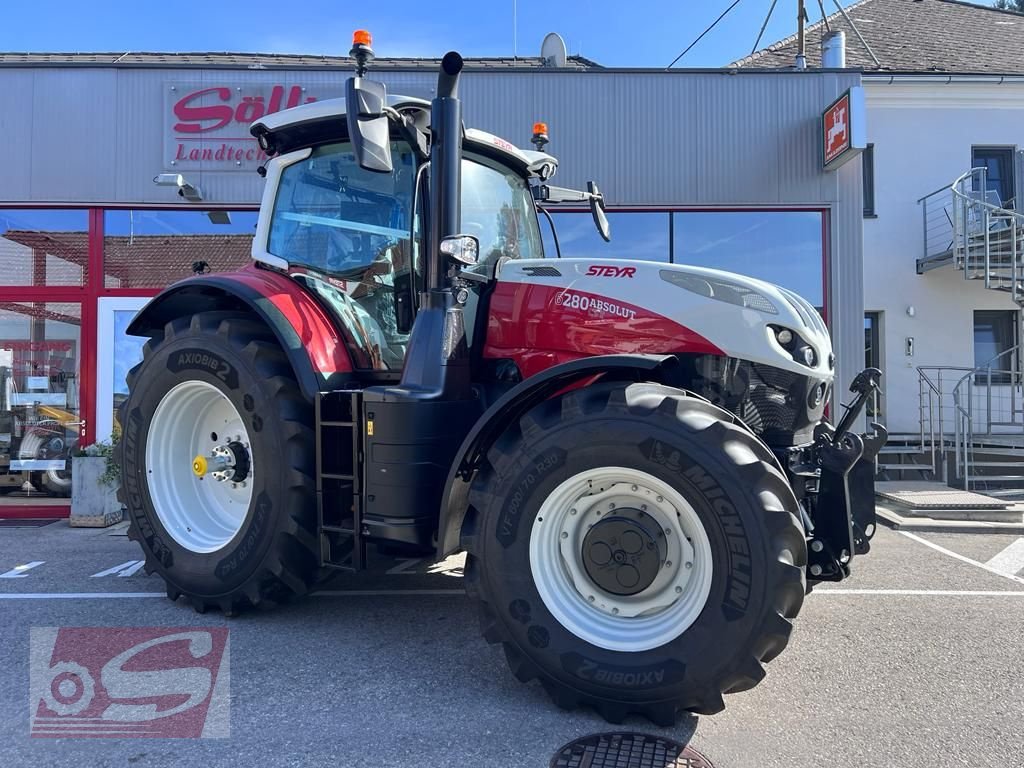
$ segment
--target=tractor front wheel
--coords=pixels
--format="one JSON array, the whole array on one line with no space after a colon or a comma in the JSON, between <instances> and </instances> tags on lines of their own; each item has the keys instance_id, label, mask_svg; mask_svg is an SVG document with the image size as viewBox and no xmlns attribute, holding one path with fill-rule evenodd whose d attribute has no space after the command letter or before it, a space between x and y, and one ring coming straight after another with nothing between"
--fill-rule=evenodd
<instances>
[{"instance_id":1,"label":"tractor front wheel","mask_svg":"<svg viewBox=\"0 0 1024 768\"><path fill-rule=\"evenodd\" d=\"M538 677L557 704L567 708L586 703L615 723L634 712L663 725L674 722L679 711L714 713L723 708L722 694L751 688L765 676L762 665L783 650L804 595L805 543L795 495L768 449L728 413L703 400L660 384L604 383L568 393L536 407L496 443L474 482L464 534L467 587L480 603L485 638L503 646L514 674L524 682Z\"/></svg>"},{"instance_id":2,"label":"tractor front wheel","mask_svg":"<svg viewBox=\"0 0 1024 768\"><path fill-rule=\"evenodd\" d=\"M312 406L302 397L286 356L267 328L248 316L223 312L207 312L167 323L163 335L146 343L143 361L128 374L130 394L122 408L123 437L119 445L122 474L120 497L127 509L130 536L141 544L149 573L155 571L165 580L169 598L184 595L199 612L213 605L230 612L266 601L277 602L307 592L317 576L314 440Z\"/></svg>"}]
</instances>

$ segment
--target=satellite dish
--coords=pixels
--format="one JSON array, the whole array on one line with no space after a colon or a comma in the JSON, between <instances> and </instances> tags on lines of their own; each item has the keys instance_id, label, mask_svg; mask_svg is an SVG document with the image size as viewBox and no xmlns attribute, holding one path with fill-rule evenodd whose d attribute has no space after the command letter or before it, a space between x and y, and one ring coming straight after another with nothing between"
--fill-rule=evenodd
<instances>
[{"instance_id":1,"label":"satellite dish","mask_svg":"<svg viewBox=\"0 0 1024 768\"><path fill-rule=\"evenodd\" d=\"M545 66L558 67L565 67L567 63L567 51L565 41L556 33L548 33L543 40L541 50L541 56Z\"/></svg>"}]
</instances>

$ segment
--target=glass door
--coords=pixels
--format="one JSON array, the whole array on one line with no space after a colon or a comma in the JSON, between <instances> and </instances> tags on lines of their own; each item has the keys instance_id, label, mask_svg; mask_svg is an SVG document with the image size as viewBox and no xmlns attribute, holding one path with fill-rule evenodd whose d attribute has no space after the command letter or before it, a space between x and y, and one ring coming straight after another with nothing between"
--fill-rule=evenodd
<instances>
[{"instance_id":1,"label":"glass door","mask_svg":"<svg viewBox=\"0 0 1024 768\"><path fill-rule=\"evenodd\" d=\"M147 339L127 335L127 327L140 309L148 303L150 297L106 297L98 299L97 336L96 420L95 436L97 441L109 441L120 434L120 426L115 413L127 395L127 372L142 360L142 349Z\"/></svg>"}]
</instances>

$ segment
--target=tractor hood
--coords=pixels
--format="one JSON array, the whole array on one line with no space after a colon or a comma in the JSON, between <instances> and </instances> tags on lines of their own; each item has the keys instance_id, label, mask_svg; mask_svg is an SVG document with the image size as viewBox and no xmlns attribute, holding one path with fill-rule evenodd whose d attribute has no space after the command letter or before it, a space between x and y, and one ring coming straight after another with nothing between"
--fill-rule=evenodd
<instances>
[{"instance_id":1,"label":"tractor hood","mask_svg":"<svg viewBox=\"0 0 1024 768\"><path fill-rule=\"evenodd\" d=\"M589 326L599 327L611 350L657 353L713 353L775 367L831 383L835 366L828 330L816 309L802 297L777 285L730 272L697 267L640 261L577 259L538 259L505 262L498 277L501 293L531 294L521 306L541 311L545 317L529 317L526 322L541 320L553 328L563 321L577 332ZM663 344L664 348L630 349L631 338L644 345Z\"/></svg>"}]
</instances>

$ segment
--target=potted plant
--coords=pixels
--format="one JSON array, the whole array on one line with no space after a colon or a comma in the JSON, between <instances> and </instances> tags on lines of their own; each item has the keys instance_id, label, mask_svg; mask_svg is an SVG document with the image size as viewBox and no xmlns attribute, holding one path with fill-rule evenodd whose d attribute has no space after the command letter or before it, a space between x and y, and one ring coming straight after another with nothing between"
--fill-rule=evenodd
<instances>
[{"instance_id":1,"label":"potted plant","mask_svg":"<svg viewBox=\"0 0 1024 768\"><path fill-rule=\"evenodd\" d=\"M123 518L123 508L116 495L120 480L120 472L115 456L115 447L120 436L116 430L110 441L99 441L79 450L72 458L72 481L70 525L74 527L105 527L121 522Z\"/></svg>"}]
</instances>

